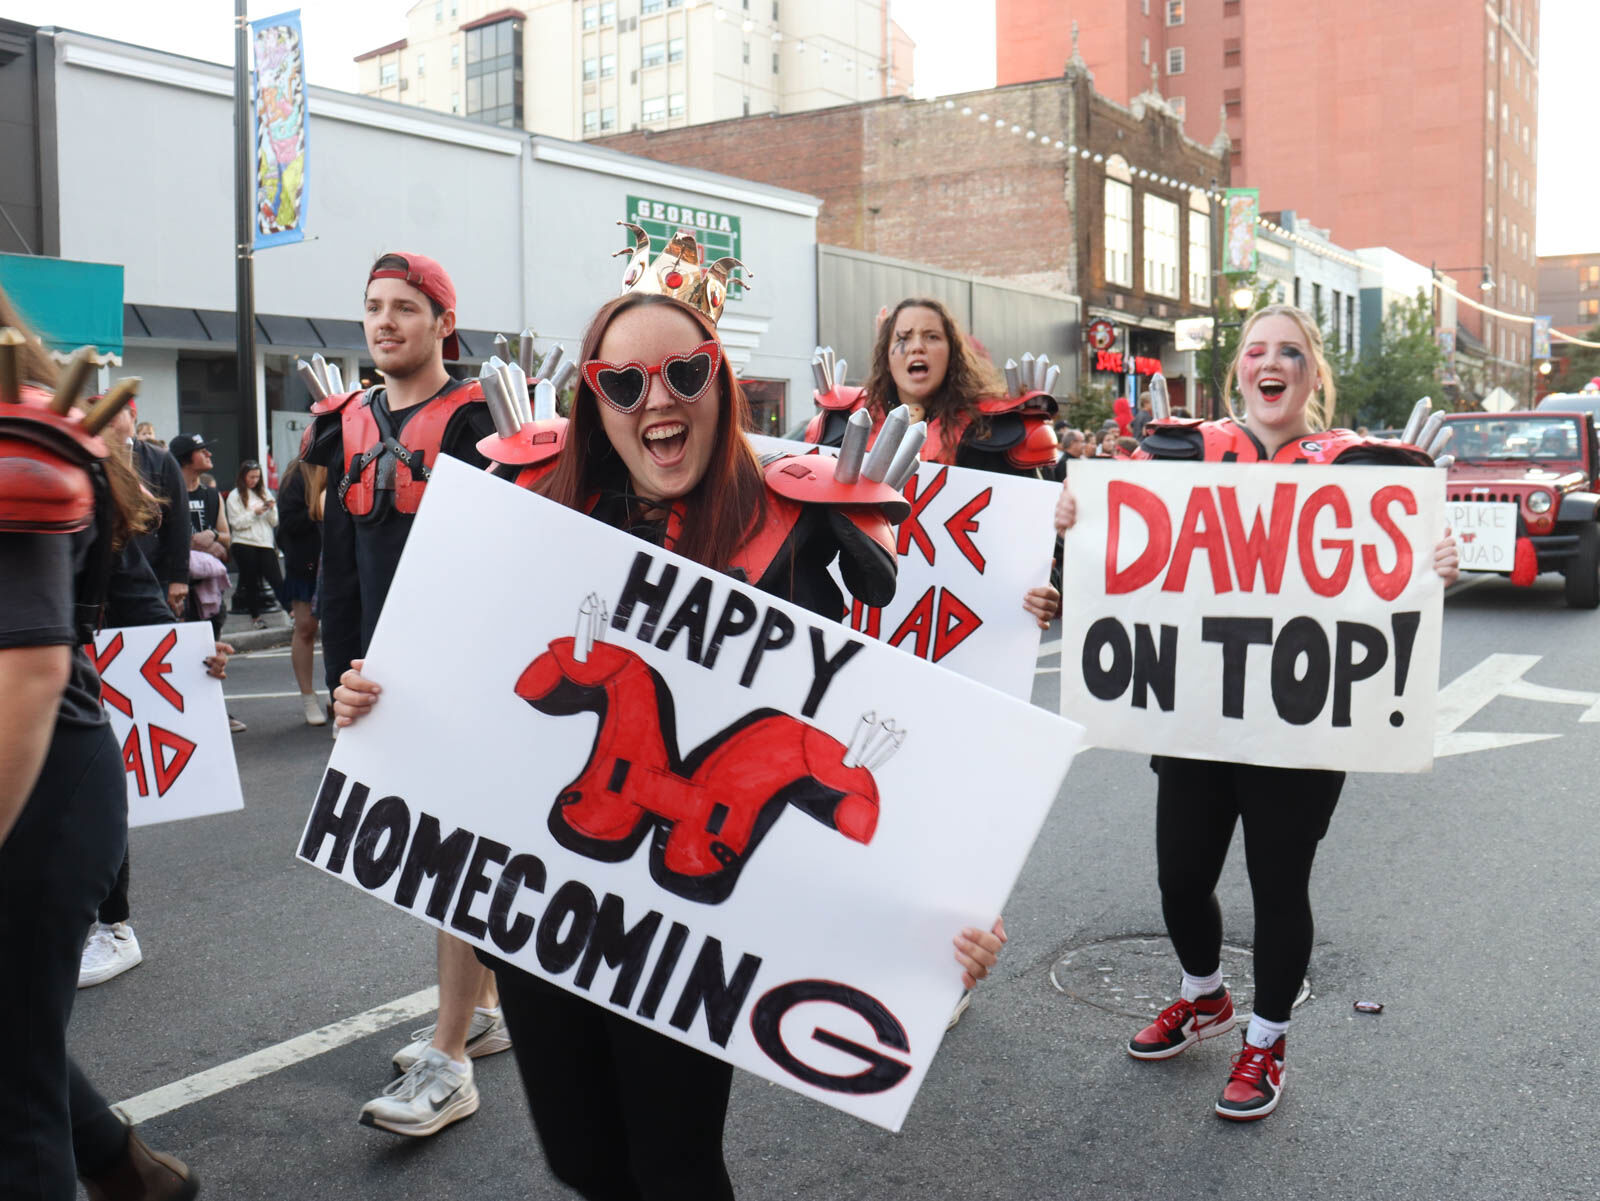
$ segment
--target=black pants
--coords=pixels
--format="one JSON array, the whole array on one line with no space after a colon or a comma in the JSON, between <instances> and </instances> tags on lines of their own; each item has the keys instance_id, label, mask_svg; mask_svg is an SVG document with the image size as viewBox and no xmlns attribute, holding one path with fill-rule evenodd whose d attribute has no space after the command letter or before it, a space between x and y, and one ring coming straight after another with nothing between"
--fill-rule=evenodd
<instances>
[{"instance_id":1,"label":"black pants","mask_svg":"<svg viewBox=\"0 0 1600 1201\"><path fill-rule=\"evenodd\" d=\"M1255 914L1255 1012L1265 1020L1286 1023L1310 959L1314 930L1308 884L1318 844L1326 832L1345 778L1341 772L1279 768L1163 757L1154 761L1159 777L1156 830L1158 873L1164 919L1181 965L1190 976L1204 977L1218 971L1223 934L1221 911L1215 892L1237 820L1243 821L1246 860Z\"/></svg>"},{"instance_id":2,"label":"black pants","mask_svg":"<svg viewBox=\"0 0 1600 1201\"><path fill-rule=\"evenodd\" d=\"M723 1156L723 1132L733 1067L504 963L489 961L496 972L500 998L535 1127L553 1174L589 1201L732 1201L734 1196Z\"/></svg>"},{"instance_id":3,"label":"black pants","mask_svg":"<svg viewBox=\"0 0 1600 1201\"><path fill-rule=\"evenodd\" d=\"M98 920L102 923L109 925L127 921L130 915L129 888L129 857L125 850L111 893L99 906Z\"/></svg>"},{"instance_id":4,"label":"black pants","mask_svg":"<svg viewBox=\"0 0 1600 1201\"><path fill-rule=\"evenodd\" d=\"M6 1065L0 1095L0 1189L7 1201L72 1201L76 1194L75 1139L86 1171L93 1171L118 1157L126 1145L126 1131L66 1055L66 1029L75 993L83 945L99 904L111 890L126 844L126 793L120 753L108 727L85 730L58 726L40 777L20 817L0 850L0 1030L6 1031Z\"/></svg>"},{"instance_id":5,"label":"black pants","mask_svg":"<svg viewBox=\"0 0 1600 1201\"><path fill-rule=\"evenodd\" d=\"M238 594L243 597L251 618L259 617L262 611L261 583L264 579L269 584L283 609L287 612L290 605L285 595L283 579L277 553L274 548L250 546L236 543L230 549L239 571Z\"/></svg>"}]
</instances>

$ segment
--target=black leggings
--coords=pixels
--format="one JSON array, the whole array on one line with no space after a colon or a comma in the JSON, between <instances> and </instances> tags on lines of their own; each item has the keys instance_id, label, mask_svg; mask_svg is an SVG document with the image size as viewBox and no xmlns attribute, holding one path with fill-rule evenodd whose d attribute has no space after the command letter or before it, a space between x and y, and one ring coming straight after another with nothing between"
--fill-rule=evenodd
<instances>
[{"instance_id":1,"label":"black leggings","mask_svg":"<svg viewBox=\"0 0 1600 1201\"><path fill-rule=\"evenodd\" d=\"M723 1156L723 1132L733 1067L500 961L485 960L495 969L501 1002L532 1118L553 1174L589 1201L732 1201L734 1196Z\"/></svg>"},{"instance_id":2,"label":"black leggings","mask_svg":"<svg viewBox=\"0 0 1600 1201\"><path fill-rule=\"evenodd\" d=\"M1237 820L1243 820L1246 861L1255 911L1255 1013L1267 1021L1286 1022L1310 960L1314 929L1308 883L1318 843L1326 833L1345 778L1342 772L1280 768L1162 757L1154 761L1159 778L1156 827L1158 874L1164 919L1180 962L1187 974L1201 978L1218 971L1223 934L1221 910L1215 892Z\"/></svg>"},{"instance_id":3,"label":"black leggings","mask_svg":"<svg viewBox=\"0 0 1600 1201\"><path fill-rule=\"evenodd\" d=\"M252 618L260 616L262 609L260 584L263 579L270 585L281 606L288 612L289 603L285 596L284 583L276 549L235 543L230 550L240 571L238 589Z\"/></svg>"},{"instance_id":4,"label":"black leggings","mask_svg":"<svg viewBox=\"0 0 1600 1201\"><path fill-rule=\"evenodd\" d=\"M0 1191L8 1201L73 1201L76 1169L93 1172L117 1158L126 1146L126 1130L66 1055L66 1028L75 995L83 945L100 901L110 892L126 844L126 788L119 749L108 727L81 729L58 724L44 766L27 803L0 852L0 1030L6 1031L6 1069L0 1093Z\"/></svg>"},{"instance_id":5,"label":"black leggings","mask_svg":"<svg viewBox=\"0 0 1600 1201\"><path fill-rule=\"evenodd\" d=\"M128 921L130 914L129 889L130 869L128 853L125 851L114 885L109 895L99 906L98 919L103 924L109 925Z\"/></svg>"}]
</instances>

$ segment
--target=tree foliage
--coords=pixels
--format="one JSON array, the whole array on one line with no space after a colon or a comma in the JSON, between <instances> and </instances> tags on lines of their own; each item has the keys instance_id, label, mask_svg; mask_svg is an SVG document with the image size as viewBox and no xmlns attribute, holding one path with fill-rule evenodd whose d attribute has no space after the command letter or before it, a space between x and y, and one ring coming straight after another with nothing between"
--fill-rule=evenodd
<instances>
[{"instance_id":1,"label":"tree foliage","mask_svg":"<svg viewBox=\"0 0 1600 1201\"><path fill-rule=\"evenodd\" d=\"M1393 303L1386 314L1375 339L1369 339L1357 356L1341 350L1328 355L1337 388L1337 415L1332 424L1351 427L1397 428L1403 425L1418 398L1439 395L1438 375L1444 359L1435 337L1433 310L1424 292L1420 291L1414 298Z\"/></svg>"},{"instance_id":2,"label":"tree foliage","mask_svg":"<svg viewBox=\"0 0 1600 1201\"><path fill-rule=\"evenodd\" d=\"M1600 376L1600 349L1556 342L1555 346L1562 348L1565 366L1557 385L1563 392L1578 392L1590 379ZM1596 325L1581 335L1584 341L1600 342L1600 323Z\"/></svg>"}]
</instances>

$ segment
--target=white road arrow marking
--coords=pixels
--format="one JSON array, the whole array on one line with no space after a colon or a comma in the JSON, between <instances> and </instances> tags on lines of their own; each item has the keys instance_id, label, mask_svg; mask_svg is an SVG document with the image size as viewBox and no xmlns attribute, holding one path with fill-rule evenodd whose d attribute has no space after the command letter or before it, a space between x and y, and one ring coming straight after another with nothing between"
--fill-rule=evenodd
<instances>
[{"instance_id":1,"label":"white road arrow marking","mask_svg":"<svg viewBox=\"0 0 1600 1201\"><path fill-rule=\"evenodd\" d=\"M1558 738L1560 734L1536 734L1483 732L1457 733L1457 729L1498 696L1519 696L1523 699L1554 700L1559 698L1543 693L1560 693L1560 702L1594 704L1599 698L1526 683L1521 677L1540 661L1541 655L1494 654L1487 657L1439 691L1435 744L1435 759Z\"/></svg>"}]
</instances>

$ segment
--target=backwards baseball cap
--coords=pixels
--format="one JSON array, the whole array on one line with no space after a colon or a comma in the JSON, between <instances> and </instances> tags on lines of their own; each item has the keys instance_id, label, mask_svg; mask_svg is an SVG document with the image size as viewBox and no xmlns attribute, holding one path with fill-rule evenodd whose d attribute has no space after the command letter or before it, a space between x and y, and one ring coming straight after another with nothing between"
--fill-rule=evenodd
<instances>
[{"instance_id":1,"label":"backwards baseball cap","mask_svg":"<svg viewBox=\"0 0 1600 1201\"><path fill-rule=\"evenodd\" d=\"M211 449L209 445L201 434L180 434L173 438L168 447L169 451L180 464L185 464L195 451Z\"/></svg>"},{"instance_id":2,"label":"backwards baseball cap","mask_svg":"<svg viewBox=\"0 0 1600 1201\"><path fill-rule=\"evenodd\" d=\"M368 281L387 278L399 279L416 288L443 308L453 311L456 307L456 293L450 277L436 261L423 255L400 251L391 251L384 254L380 259L399 259L407 265L404 270L392 267L379 267L370 272ZM443 356L446 361L460 360L460 341L453 331L443 342Z\"/></svg>"}]
</instances>

